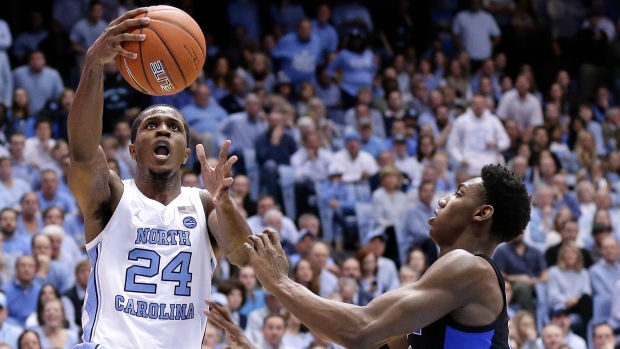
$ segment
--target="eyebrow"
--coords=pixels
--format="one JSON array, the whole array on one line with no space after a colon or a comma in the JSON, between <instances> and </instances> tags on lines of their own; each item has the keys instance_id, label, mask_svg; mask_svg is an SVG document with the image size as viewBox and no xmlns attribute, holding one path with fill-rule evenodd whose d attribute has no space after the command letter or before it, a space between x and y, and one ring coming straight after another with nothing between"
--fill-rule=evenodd
<instances>
[{"instance_id":1,"label":"eyebrow","mask_svg":"<svg viewBox=\"0 0 620 349\"><path fill-rule=\"evenodd\" d=\"M465 188L469 194L470 190L469 189L464 183L460 183L462 184L459 184L456 190L458 192L461 188Z\"/></svg>"}]
</instances>

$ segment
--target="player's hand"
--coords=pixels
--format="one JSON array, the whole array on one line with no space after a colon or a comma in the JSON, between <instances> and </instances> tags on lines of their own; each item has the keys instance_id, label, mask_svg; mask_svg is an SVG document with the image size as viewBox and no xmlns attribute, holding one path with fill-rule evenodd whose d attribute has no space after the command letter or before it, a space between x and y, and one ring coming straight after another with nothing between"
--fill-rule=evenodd
<instances>
[{"instance_id":1,"label":"player's hand","mask_svg":"<svg viewBox=\"0 0 620 349\"><path fill-rule=\"evenodd\" d=\"M93 63L102 65L111 61L119 54L125 57L133 59L137 58L137 53L130 52L122 48L122 43L126 41L143 41L147 38L145 34L129 34L124 32L147 25L151 20L148 18L132 18L138 15L147 12L147 8L139 8L128 12L112 21L87 52L87 56Z\"/></svg>"},{"instance_id":2,"label":"player's hand","mask_svg":"<svg viewBox=\"0 0 620 349\"><path fill-rule=\"evenodd\" d=\"M228 150L231 144L231 140L227 140L221 148L220 151L218 164L214 167L210 166L207 161L203 145L199 143L196 147L197 157L201 164L201 174L203 181L205 187L213 197L213 202L217 204L221 200L229 197L228 189L233 185L232 170L233 164L237 161L237 157L235 156L228 158Z\"/></svg>"},{"instance_id":3,"label":"player's hand","mask_svg":"<svg viewBox=\"0 0 620 349\"><path fill-rule=\"evenodd\" d=\"M289 263L286 254L281 246L279 234L273 230L265 228L264 232L258 235L248 237L252 244L248 243L244 244L249 255L257 277L263 286L267 288L275 284L280 280L287 277L289 270Z\"/></svg>"},{"instance_id":4,"label":"player's hand","mask_svg":"<svg viewBox=\"0 0 620 349\"><path fill-rule=\"evenodd\" d=\"M208 299L204 301L211 308L203 312L213 324L225 331L226 335L226 339L229 345L223 348L238 349L255 349L243 332L233 321L229 313L225 308L211 300Z\"/></svg>"}]
</instances>

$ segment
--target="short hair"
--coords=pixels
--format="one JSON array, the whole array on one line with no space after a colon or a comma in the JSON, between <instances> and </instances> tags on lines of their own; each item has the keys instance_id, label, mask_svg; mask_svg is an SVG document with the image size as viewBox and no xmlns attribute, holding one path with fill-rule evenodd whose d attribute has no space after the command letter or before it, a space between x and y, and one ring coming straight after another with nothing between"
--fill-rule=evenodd
<instances>
[{"instance_id":1,"label":"short hair","mask_svg":"<svg viewBox=\"0 0 620 349\"><path fill-rule=\"evenodd\" d=\"M278 318L282 319L284 323L284 327L286 327L287 323L287 319L283 316L279 314L273 313L271 313L264 318L263 323L263 328L265 326L269 319L274 318Z\"/></svg>"},{"instance_id":2,"label":"short hair","mask_svg":"<svg viewBox=\"0 0 620 349\"><path fill-rule=\"evenodd\" d=\"M186 147L189 147L190 143L190 128L188 123L185 117L178 109L173 106L165 104L155 104L145 109L141 112L139 114L134 120L131 126L131 135L130 140L132 144L135 142L138 132L139 127L144 118L145 113L150 110L161 106L170 108L177 112L182 118L183 125L186 135Z\"/></svg>"},{"instance_id":3,"label":"short hair","mask_svg":"<svg viewBox=\"0 0 620 349\"><path fill-rule=\"evenodd\" d=\"M74 271L75 275L79 274L78 273L81 268L86 266L90 268L90 262L88 258L83 258L77 262Z\"/></svg>"},{"instance_id":4,"label":"short hair","mask_svg":"<svg viewBox=\"0 0 620 349\"><path fill-rule=\"evenodd\" d=\"M58 179L58 175L56 171L52 169L45 169L41 171L41 177L42 177L48 173L50 173L54 174L55 178Z\"/></svg>"},{"instance_id":5,"label":"short hair","mask_svg":"<svg viewBox=\"0 0 620 349\"><path fill-rule=\"evenodd\" d=\"M1 210L0 211L0 217L6 212L12 212L16 215L14 216L18 216L18 214L17 210L16 210L12 208L8 207L9 208L4 208Z\"/></svg>"},{"instance_id":6,"label":"short hair","mask_svg":"<svg viewBox=\"0 0 620 349\"><path fill-rule=\"evenodd\" d=\"M24 330L21 334L18 339L18 348L20 347L19 342L20 344L22 340L26 335L30 333L35 335L39 344L41 343L39 334L36 332L32 330Z\"/></svg>"},{"instance_id":7,"label":"short hair","mask_svg":"<svg viewBox=\"0 0 620 349\"><path fill-rule=\"evenodd\" d=\"M601 327L608 327L612 332L613 334L614 330L613 328L610 324L606 322L600 322L596 324L595 324L592 329L592 335L594 336L597 329Z\"/></svg>"},{"instance_id":8,"label":"short hair","mask_svg":"<svg viewBox=\"0 0 620 349\"><path fill-rule=\"evenodd\" d=\"M220 283L217 289L219 293L221 293L227 296L234 290L239 290L242 296L242 300L241 305L245 304L247 298L246 289L243 283L242 284L239 280L232 279L228 280L225 280Z\"/></svg>"},{"instance_id":9,"label":"short hair","mask_svg":"<svg viewBox=\"0 0 620 349\"><path fill-rule=\"evenodd\" d=\"M42 237L46 239L47 239L51 246L52 241L50 236L42 233L38 233L34 235L33 234L31 241L31 249L34 249L35 243L37 238Z\"/></svg>"},{"instance_id":10,"label":"short hair","mask_svg":"<svg viewBox=\"0 0 620 349\"><path fill-rule=\"evenodd\" d=\"M510 241L523 233L530 220L531 208L531 199L523 182L511 172L501 165L485 165L482 169L481 179L484 190L484 199L486 203L492 206L494 210L492 219L490 235L500 242Z\"/></svg>"},{"instance_id":11,"label":"short hair","mask_svg":"<svg viewBox=\"0 0 620 349\"><path fill-rule=\"evenodd\" d=\"M61 213L62 218L64 219L65 215L65 211L61 208L57 206L50 206L43 211L42 214L43 219L45 219L50 212L55 209L59 210Z\"/></svg>"},{"instance_id":12,"label":"short hair","mask_svg":"<svg viewBox=\"0 0 620 349\"><path fill-rule=\"evenodd\" d=\"M52 121L50 118L46 117L40 117L36 119L34 127L36 130L40 124L45 123L49 124L51 128L53 122Z\"/></svg>"},{"instance_id":13,"label":"short hair","mask_svg":"<svg viewBox=\"0 0 620 349\"><path fill-rule=\"evenodd\" d=\"M319 218L314 214L310 213L303 213L305 214L301 214L298 219L298 224L299 226L303 226L305 222L309 221L310 220L314 220L320 222Z\"/></svg>"}]
</instances>

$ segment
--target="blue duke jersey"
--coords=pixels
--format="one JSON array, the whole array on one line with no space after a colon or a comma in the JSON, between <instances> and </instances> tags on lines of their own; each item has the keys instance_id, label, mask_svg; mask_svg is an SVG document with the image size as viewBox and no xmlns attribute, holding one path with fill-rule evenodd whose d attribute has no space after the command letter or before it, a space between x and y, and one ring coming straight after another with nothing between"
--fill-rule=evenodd
<instances>
[{"instance_id":1,"label":"blue duke jersey","mask_svg":"<svg viewBox=\"0 0 620 349\"><path fill-rule=\"evenodd\" d=\"M497 267L491 259L485 255L477 254L476 256L482 257L491 264L497 276L504 300L504 305L502 311L497 319L489 325L476 327L462 325L453 320L449 314L422 329L408 335L409 349L503 349L510 349L508 327L508 319L505 288L503 276Z\"/></svg>"},{"instance_id":2,"label":"blue duke jersey","mask_svg":"<svg viewBox=\"0 0 620 349\"><path fill-rule=\"evenodd\" d=\"M92 269L87 289L83 314L84 342L102 344L108 348L123 349L150 348L200 348L207 321L202 309L206 307L204 299L210 297L211 280L216 261L207 233L207 225L202 203L199 196L199 189L183 187L180 195L166 206L143 195L132 180L125 180L123 193L118 206L104 229L97 238L86 245Z\"/></svg>"}]
</instances>

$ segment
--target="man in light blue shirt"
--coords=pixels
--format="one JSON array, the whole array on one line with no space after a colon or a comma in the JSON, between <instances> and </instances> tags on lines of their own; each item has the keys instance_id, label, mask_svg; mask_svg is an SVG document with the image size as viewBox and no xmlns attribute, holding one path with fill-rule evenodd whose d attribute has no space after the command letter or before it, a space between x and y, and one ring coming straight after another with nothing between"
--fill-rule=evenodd
<instances>
[{"instance_id":1,"label":"man in light blue shirt","mask_svg":"<svg viewBox=\"0 0 620 349\"><path fill-rule=\"evenodd\" d=\"M323 51L324 58L338 49L339 38L336 30L329 22L331 14L330 7L326 4L321 4L317 10L317 19L312 21L312 32L320 38Z\"/></svg>"},{"instance_id":2,"label":"man in light blue shirt","mask_svg":"<svg viewBox=\"0 0 620 349\"><path fill-rule=\"evenodd\" d=\"M592 289L592 293L595 303L602 304L607 303L610 310L614 285L620 277L620 263L618 259L620 255L620 251L618 246L618 242L612 235L605 237L601 244L601 251L602 259L589 268ZM607 319L593 319L596 321L603 321Z\"/></svg>"},{"instance_id":3,"label":"man in light blue shirt","mask_svg":"<svg viewBox=\"0 0 620 349\"><path fill-rule=\"evenodd\" d=\"M315 73L317 65L322 62L322 44L320 38L312 33L312 23L308 20L303 20L299 23L297 32L284 35L278 42L272 51L272 58L280 61L281 68L290 79L292 84L297 88L304 82L309 82L313 83L315 80Z\"/></svg>"},{"instance_id":4,"label":"man in light blue shirt","mask_svg":"<svg viewBox=\"0 0 620 349\"><path fill-rule=\"evenodd\" d=\"M482 10L482 0L471 0L469 9L459 12L455 18L453 23L452 30L456 38L456 46L465 50L471 58L472 64L472 71L476 71L483 61L491 56L493 48L499 43L501 35L500 29L492 15Z\"/></svg>"},{"instance_id":5,"label":"man in light blue shirt","mask_svg":"<svg viewBox=\"0 0 620 349\"><path fill-rule=\"evenodd\" d=\"M263 115L261 101L257 95L252 93L247 96L246 100L245 111L231 115L220 124L218 140L222 145L227 139L232 140L230 152L237 152L243 149L253 149L256 138L267 130L268 124Z\"/></svg>"},{"instance_id":6,"label":"man in light blue shirt","mask_svg":"<svg viewBox=\"0 0 620 349\"><path fill-rule=\"evenodd\" d=\"M32 51L29 56L29 61L28 65L24 65L17 68L13 71L14 88L23 88L28 92L29 100L29 104L31 115L36 115L45 105L48 101L57 99L63 91L64 87L63 82L57 70L46 66L46 60L44 54L40 51Z\"/></svg>"},{"instance_id":7,"label":"man in light blue shirt","mask_svg":"<svg viewBox=\"0 0 620 349\"><path fill-rule=\"evenodd\" d=\"M401 260L406 261L407 253L413 246L424 248L428 243L430 239L429 233L430 227L427 220L435 216L434 209L438 208L433 201L435 193L435 183L430 181L425 181L420 184L418 192L418 200L407 212L404 224L403 235L401 238L402 243L399 245ZM437 258L437 251L432 249L425 252L433 262Z\"/></svg>"},{"instance_id":8,"label":"man in light blue shirt","mask_svg":"<svg viewBox=\"0 0 620 349\"><path fill-rule=\"evenodd\" d=\"M66 213L73 213L77 211L77 207L74 196L64 191L59 190L60 185L57 174L54 170L45 170L42 172L41 189L36 192L39 200L39 207L42 212L49 207L56 206L62 209Z\"/></svg>"},{"instance_id":9,"label":"man in light blue shirt","mask_svg":"<svg viewBox=\"0 0 620 349\"><path fill-rule=\"evenodd\" d=\"M103 7L100 1L94 1L89 2L89 10L88 17L80 19L73 27L70 34L70 42L71 40L73 50L77 52L78 54L77 58L79 63L83 62L84 56L87 51L107 27L107 23L102 19L104 14Z\"/></svg>"},{"instance_id":10,"label":"man in light blue shirt","mask_svg":"<svg viewBox=\"0 0 620 349\"><path fill-rule=\"evenodd\" d=\"M12 166L10 158L0 156L0 209L10 207L15 207L19 204L19 199L27 192L31 191L31 186L25 180L13 177Z\"/></svg>"},{"instance_id":11,"label":"man in light blue shirt","mask_svg":"<svg viewBox=\"0 0 620 349\"><path fill-rule=\"evenodd\" d=\"M18 348L18 341L19 337L23 331L21 327L8 323L6 320L8 316L8 304L6 295L4 293L0 293L0 343L5 343L14 348Z\"/></svg>"},{"instance_id":12,"label":"man in light blue shirt","mask_svg":"<svg viewBox=\"0 0 620 349\"><path fill-rule=\"evenodd\" d=\"M211 97L210 89L206 85L202 84L197 87L194 95L194 99L192 103L184 107L180 110L185 117L191 129L190 133L193 141L199 143L209 143L212 149L217 149L217 142L216 137L220 124L228 115L225 109L220 106L215 99ZM209 148L205 144L205 151ZM210 151L206 153L211 154Z\"/></svg>"},{"instance_id":13,"label":"man in light blue shirt","mask_svg":"<svg viewBox=\"0 0 620 349\"><path fill-rule=\"evenodd\" d=\"M30 314L36 310L38 296L42 287L41 283L35 279L36 266L34 257L27 255L21 255L16 262L16 275L14 279L4 284L3 289L7 299L7 306L10 319L21 326L25 324L26 319Z\"/></svg>"},{"instance_id":14,"label":"man in light blue shirt","mask_svg":"<svg viewBox=\"0 0 620 349\"><path fill-rule=\"evenodd\" d=\"M22 255L27 255L31 253L30 236L16 233L18 212L11 208L6 208L1 210L0 211L0 233L2 236L2 252L5 254L10 254L16 257Z\"/></svg>"}]
</instances>

